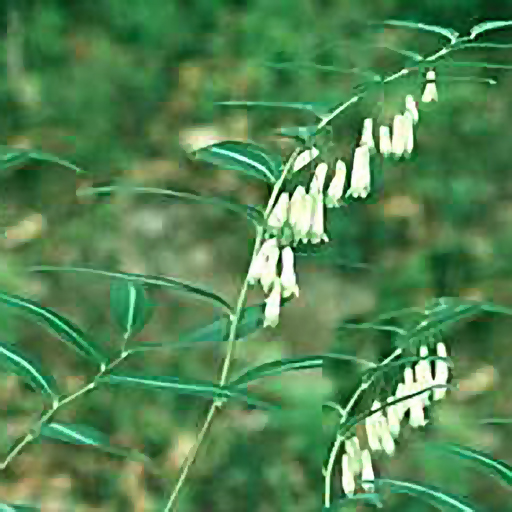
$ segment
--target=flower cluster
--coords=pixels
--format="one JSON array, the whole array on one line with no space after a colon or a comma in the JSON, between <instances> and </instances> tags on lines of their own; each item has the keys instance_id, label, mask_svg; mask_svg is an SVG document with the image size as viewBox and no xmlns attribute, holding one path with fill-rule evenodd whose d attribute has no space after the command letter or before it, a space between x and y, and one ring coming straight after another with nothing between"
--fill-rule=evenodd
<instances>
[{"instance_id":1,"label":"flower cluster","mask_svg":"<svg viewBox=\"0 0 512 512\"><path fill-rule=\"evenodd\" d=\"M395 441L399 435L401 422L408 411L409 415L409 424L415 428L426 425L424 410L431 400L435 401L443 398L446 393L446 385L449 378L449 366L446 360L447 356L447 350L444 343L439 342L436 347L438 359L434 362L434 376L428 359L429 354L428 347L424 345L420 347L419 354L421 358L414 368L409 366L404 369L404 381L398 384L395 394L387 398L387 406L383 406L379 401L375 400L365 421L365 427L369 450L360 451L358 438L354 437L345 441L345 453L342 458L342 483L344 492L349 496L354 495L356 477L360 474L363 481L363 487L366 492L373 490L373 470L370 452L384 451L388 455L393 455L395 451Z\"/></svg>"}]
</instances>

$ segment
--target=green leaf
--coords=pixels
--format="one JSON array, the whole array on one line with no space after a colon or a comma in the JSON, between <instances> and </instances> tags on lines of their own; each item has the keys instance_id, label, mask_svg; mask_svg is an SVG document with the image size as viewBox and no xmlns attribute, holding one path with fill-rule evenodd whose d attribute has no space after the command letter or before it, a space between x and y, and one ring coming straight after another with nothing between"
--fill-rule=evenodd
<instances>
[{"instance_id":1,"label":"green leaf","mask_svg":"<svg viewBox=\"0 0 512 512\"><path fill-rule=\"evenodd\" d=\"M265 149L253 143L234 141L225 141L201 148L192 153L197 159L207 161L223 168L236 170L269 183L275 183L280 171L281 164L280 159L269 155Z\"/></svg>"},{"instance_id":2,"label":"green leaf","mask_svg":"<svg viewBox=\"0 0 512 512\"><path fill-rule=\"evenodd\" d=\"M82 330L64 317L49 308L45 307L34 301L16 295L0 292L0 301L8 306L18 308L25 313L43 323L52 332L58 335L60 339L66 342L80 354L104 366L107 358L102 354L99 348L95 346L91 340L88 340Z\"/></svg>"},{"instance_id":3,"label":"green leaf","mask_svg":"<svg viewBox=\"0 0 512 512\"><path fill-rule=\"evenodd\" d=\"M115 279L111 281L110 290L110 309L111 315L123 333L124 340L126 340L140 332L144 327L147 321L150 310L144 287L137 281L130 281L122 279Z\"/></svg>"},{"instance_id":4,"label":"green leaf","mask_svg":"<svg viewBox=\"0 0 512 512\"><path fill-rule=\"evenodd\" d=\"M51 396L54 401L57 399L58 395L56 392L57 387L54 378L48 375L45 375L39 366L11 346L0 342L0 361L13 370L13 372L27 380L34 388L38 389Z\"/></svg>"},{"instance_id":5,"label":"green leaf","mask_svg":"<svg viewBox=\"0 0 512 512\"><path fill-rule=\"evenodd\" d=\"M345 509L348 504L357 501L365 501L374 505L378 508L382 508L383 506L381 498L378 494L374 493L359 493L352 496L348 496L335 502L328 508L323 507L325 512L337 512Z\"/></svg>"},{"instance_id":6,"label":"green leaf","mask_svg":"<svg viewBox=\"0 0 512 512\"><path fill-rule=\"evenodd\" d=\"M290 371L294 371L318 368L322 367L324 360L322 356L303 356L305 357L293 358L289 358L272 361L249 369L229 384L230 388L244 387L249 382L265 377L279 375Z\"/></svg>"},{"instance_id":7,"label":"green leaf","mask_svg":"<svg viewBox=\"0 0 512 512\"><path fill-rule=\"evenodd\" d=\"M28 506L30 505L12 504L0 503L0 512L39 512L41 509L38 507Z\"/></svg>"},{"instance_id":8,"label":"green leaf","mask_svg":"<svg viewBox=\"0 0 512 512\"><path fill-rule=\"evenodd\" d=\"M219 198L201 196L194 193L173 191L172 190L148 187L133 187L115 186L86 187L78 190L77 197L95 195L108 195L112 193L126 193L153 194L166 197L170 197L186 203L197 203L216 206L238 213L246 217L257 225L263 224L263 212L256 207L245 205Z\"/></svg>"},{"instance_id":9,"label":"green leaf","mask_svg":"<svg viewBox=\"0 0 512 512\"><path fill-rule=\"evenodd\" d=\"M0 172L10 171L19 169L25 166L30 160L29 152L27 150L14 148L12 147L0 145Z\"/></svg>"},{"instance_id":10,"label":"green leaf","mask_svg":"<svg viewBox=\"0 0 512 512\"><path fill-rule=\"evenodd\" d=\"M432 486L428 486L407 481L402 481L387 479L375 479L378 489L385 488L394 493L404 493L425 500L440 510L455 512L475 512L478 510L462 498L458 496L446 493Z\"/></svg>"},{"instance_id":11,"label":"green leaf","mask_svg":"<svg viewBox=\"0 0 512 512\"><path fill-rule=\"evenodd\" d=\"M34 266L29 270L39 272L78 272L89 273L123 279L131 281L138 281L142 283L171 289L175 291L194 295L195 297L215 303L230 312L232 308L226 300L217 294L209 290L177 279L159 276L132 273L118 272L112 272L80 267L63 267L41 266Z\"/></svg>"},{"instance_id":12,"label":"green leaf","mask_svg":"<svg viewBox=\"0 0 512 512\"><path fill-rule=\"evenodd\" d=\"M491 457L483 452L470 448L451 443L428 443L432 446L448 453L458 456L463 459L467 460L480 466L493 476L494 476L501 480L507 486L512 486L512 467L504 461L498 460Z\"/></svg>"},{"instance_id":13,"label":"green leaf","mask_svg":"<svg viewBox=\"0 0 512 512\"><path fill-rule=\"evenodd\" d=\"M49 154L37 151L29 151L29 158L36 161L47 162L55 163L63 167L65 167L75 171L78 174L84 173L84 171L68 161L62 159L56 156Z\"/></svg>"},{"instance_id":14,"label":"green leaf","mask_svg":"<svg viewBox=\"0 0 512 512\"><path fill-rule=\"evenodd\" d=\"M512 65L496 63L482 62L474 61L476 62L453 61L448 59L439 63L438 66L455 67L471 67L493 69L503 69L508 70L512 69Z\"/></svg>"},{"instance_id":15,"label":"green leaf","mask_svg":"<svg viewBox=\"0 0 512 512\"><path fill-rule=\"evenodd\" d=\"M283 127L278 129L277 133L282 136L299 140L301 142L307 143L310 142L317 129L317 125L311 125L309 126Z\"/></svg>"},{"instance_id":16,"label":"green leaf","mask_svg":"<svg viewBox=\"0 0 512 512\"><path fill-rule=\"evenodd\" d=\"M225 101L223 102L218 102L215 104L222 106L238 108L256 108L285 109L297 110L309 112L321 118L329 112L332 105L322 102L283 102L261 101Z\"/></svg>"},{"instance_id":17,"label":"green leaf","mask_svg":"<svg viewBox=\"0 0 512 512\"><path fill-rule=\"evenodd\" d=\"M251 405L262 408L274 408L275 406L261 401L245 393L221 387L214 383L206 381L197 381L175 377L163 376L155 376L153 377L112 374L100 377L99 381L113 385L130 385L157 390L168 390L183 394L195 395L207 398L214 399L222 398L227 399L235 399L243 401Z\"/></svg>"},{"instance_id":18,"label":"green leaf","mask_svg":"<svg viewBox=\"0 0 512 512\"><path fill-rule=\"evenodd\" d=\"M454 30L450 28L447 28L436 25L429 25L410 21L394 20L387 20L382 23L387 25L413 29L430 32L436 33L444 36L448 38L451 42L455 42L457 39L459 34Z\"/></svg>"},{"instance_id":19,"label":"green leaf","mask_svg":"<svg viewBox=\"0 0 512 512\"><path fill-rule=\"evenodd\" d=\"M478 24L471 28L470 33L470 39L473 39L480 34L484 32L512 26L512 21L502 21L499 20L495 21L488 21Z\"/></svg>"}]
</instances>

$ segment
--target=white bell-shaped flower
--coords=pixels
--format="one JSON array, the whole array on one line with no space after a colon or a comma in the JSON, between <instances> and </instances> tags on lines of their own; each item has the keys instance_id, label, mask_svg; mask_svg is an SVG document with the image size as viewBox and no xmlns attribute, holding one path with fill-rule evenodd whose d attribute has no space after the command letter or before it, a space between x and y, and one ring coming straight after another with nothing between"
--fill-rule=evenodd
<instances>
[{"instance_id":1,"label":"white bell-shaped flower","mask_svg":"<svg viewBox=\"0 0 512 512\"><path fill-rule=\"evenodd\" d=\"M303 152L298 155L294 163L293 168L293 173L303 168L313 160L319 155L319 151L316 147L312 147L307 149Z\"/></svg>"},{"instance_id":2,"label":"white bell-shaped flower","mask_svg":"<svg viewBox=\"0 0 512 512\"><path fill-rule=\"evenodd\" d=\"M408 157L412 153L414 145L414 122L412 114L407 110L403 115L404 131L404 135L405 139L404 144L404 152Z\"/></svg>"},{"instance_id":3,"label":"white bell-shaped flower","mask_svg":"<svg viewBox=\"0 0 512 512\"><path fill-rule=\"evenodd\" d=\"M346 453L342 457L342 486L343 490L347 496L353 496L356 487L355 482L355 476L352 470L349 457Z\"/></svg>"},{"instance_id":4,"label":"white bell-shaped flower","mask_svg":"<svg viewBox=\"0 0 512 512\"><path fill-rule=\"evenodd\" d=\"M358 198L356 197L366 198L370 190L371 175L370 166L370 153L367 145L357 147L354 154L353 165L350 188L346 194Z\"/></svg>"},{"instance_id":5,"label":"white bell-shaped flower","mask_svg":"<svg viewBox=\"0 0 512 512\"><path fill-rule=\"evenodd\" d=\"M328 170L328 165L325 163L320 163L317 167L310 185L309 194L313 196L313 195L322 193L324 185L326 174Z\"/></svg>"},{"instance_id":6,"label":"white bell-shaped flower","mask_svg":"<svg viewBox=\"0 0 512 512\"><path fill-rule=\"evenodd\" d=\"M309 240L314 244L319 243L323 241L328 242L329 240L325 233L324 224L324 203L323 194L315 194L317 195L311 196L313 204L312 213L311 223L309 235Z\"/></svg>"},{"instance_id":7,"label":"white bell-shaped flower","mask_svg":"<svg viewBox=\"0 0 512 512\"><path fill-rule=\"evenodd\" d=\"M252 261L248 273L247 279L249 284L253 285L264 276L266 280L270 277L270 283L276 278L276 268L279 255L279 250L278 243L276 238L272 238L265 241L260 248L257 254Z\"/></svg>"},{"instance_id":8,"label":"white bell-shaped flower","mask_svg":"<svg viewBox=\"0 0 512 512\"><path fill-rule=\"evenodd\" d=\"M340 199L342 198L345 186L347 170L345 163L341 160L338 160L336 163L335 174L329 185L327 192L325 201L327 208L335 207L340 205Z\"/></svg>"},{"instance_id":9,"label":"white bell-shaped flower","mask_svg":"<svg viewBox=\"0 0 512 512\"><path fill-rule=\"evenodd\" d=\"M417 395L403 401L409 411L409 424L415 428L426 425L424 413L424 404L422 395ZM404 396L412 395L424 389L416 383L414 379L414 373L412 367L407 367L404 371L404 383L405 387L404 392Z\"/></svg>"},{"instance_id":10,"label":"white bell-shaped flower","mask_svg":"<svg viewBox=\"0 0 512 512\"><path fill-rule=\"evenodd\" d=\"M362 134L360 142L360 145L366 145L371 150L375 149L375 145L373 135L373 118L365 118L363 125Z\"/></svg>"},{"instance_id":11,"label":"white bell-shaped flower","mask_svg":"<svg viewBox=\"0 0 512 512\"><path fill-rule=\"evenodd\" d=\"M449 366L447 362L442 360L435 360L435 373L434 384L439 385L446 385L448 381L449 377ZM447 350L445 344L441 342L436 344L437 354L440 357L447 358ZM435 388L433 391L433 399L438 400L442 399L446 394L446 388Z\"/></svg>"},{"instance_id":12,"label":"white bell-shaped flower","mask_svg":"<svg viewBox=\"0 0 512 512\"><path fill-rule=\"evenodd\" d=\"M392 145L392 152L395 158L400 158L405 151L407 140L408 135L407 130L407 124L405 119L403 115L399 114L395 116L393 122Z\"/></svg>"},{"instance_id":13,"label":"white bell-shaped flower","mask_svg":"<svg viewBox=\"0 0 512 512\"><path fill-rule=\"evenodd\" d=\"M297 296L299 295L299 288L298 288L296 275L294 267L294 254L291 247L284 247L281 253L282 271L280 281L281 279L282 293L283 297L286 298L293 294Z\"/></svg>"},{"instance_id":14,"label":"white bell-shaped flower","mask_svg":"<svg viewBox=\"0 0 512 512\"><path fill-rule=\"evenodd\" d=\"M430 388L433 384L433 379L430 362L426 360L420 360L416 365L414 370L417 383L423 389ZM427 346L423 345L420 348L419 353L420 357L424 358L428 357L428 350ZM424 404L427 405L429 404L429 397L430 393L425 393L422 397Z\"/></svg>"},{"instance_id":15,"label":"white bell-shaped flower","mask_svg":"<svg viewBox=\"0 0 512 512\"><path fill-rule=\"evenodd\" d=\"M422 96L422 102L427 103L434 101L438 101L438 95L436 83L436 74L434 70L429 70L426 75L426 82L424 90Z\"/></svg>"},{"instance_id":16,"label":"white bell-shaped flower","mask_svg":"<svg viewBox=\"0 0 512 512\"><path fill-rule=\"evenodd\" d=\"M268 218L267 222L268 228L271 233L277 233L281 229L288 218L288 214L290 199L288 192L283 192L279 197L275 205Z\"/></svg>"},{"instance_id":17,"label":"white bell-shaped flower","mask_svg":"<svg viewBox=\"0 0 512 512\"><path fill-rule=\"evenodd\" d=\"M281 301L281 284L279 279L275 279L273 285L270 295L266 299L266 304L264 312L264 327L270 326L274 327L278 324L280 311Z\"/></svg>"},{"instance_id":18,"label":"white bell-shaped flower","mask_svg":"<svg viewBox=\"0 0 512 512\"><path fill-rule=\"evenodd\" d=\"M419 119L419 114L416 102L413 96L411 95L407 95L405 99L405 101L406 111L410 113L412 116L414 123L417 123Z\"/></svg>"},{"instance_id":19,"label":"white bell-shaped flower","mask_svg":"<svg viewBox=\"0 0 512 512\"><path fill-rule=\"evenodd\" d=\"M379 451L383 448L380 441L381 436L379 431L381 426L380 423L382 412L380 411L372 414L366 417L365 422L366 431L367 435L368 443L372 451ZM374 401L371 408L371 411L376 410L381 407L379 401Z\"/></svg>"},{"instance_id":20,"label":"white bell-shaped flower","mask_svg":"<svg viewBox=\"0 0 512 512\"><path fill-rule=\"evenodd\" d=\"M351 470L354 475L358 474L361 470L361 451L358 438L355 436L345 441L345 449L349 459L349 465Z\"/></svg>"},{"instance_id":21,"label":"white bell-shaped flower","mask_svg":"<svg viewBox=\"0 0 512 512\"><path fill-rule=\"evenodd\" d=\"M307 241L313 214L313 200L306 192L305 188L301 186L298 186L291 198L290 204L289 221L294 235L295 243L300 240Z\"/></svg>"},{"instance_id":22,"label":"white bell-shaped flower","mask_svg":"<svg viewBox=\"0 0 512 512\"><path fill-rule=\"evenodd\" d=\"M401 404L394 404L387 407L387 421L389 430L391 434L395 439L398 437L400 430L400 423L402 418L400 415L400 409L398 406ZM387 402L393 401L397 397L391 396L393 397L388 397Z\"/></svg>"},{"instance_id":23,"label":"white bell-shaped flower","mask_svg":"<svg viewBox=\"0 0 512 512\"><path fill-rule=\"evenodd\" d=\"M379 133L379 150L381 154L385 157L389 156L392 151L392 146L390 128L387 126L380 126Z\"/></svg>"},{"instance_id":24,"label":"white bell-shaped flower","mask_svg":"<svg viewBox=\"0 0 512 512\"><path fill-rule=\"evenodd\" d=\"M374 492L374 483L373 483L375 479L370 452L367 450L363 450L361 458L362 468L362 472L361 477L363 481L362 485L363 489L367 492Z\"/></svg>"}]
</instances>

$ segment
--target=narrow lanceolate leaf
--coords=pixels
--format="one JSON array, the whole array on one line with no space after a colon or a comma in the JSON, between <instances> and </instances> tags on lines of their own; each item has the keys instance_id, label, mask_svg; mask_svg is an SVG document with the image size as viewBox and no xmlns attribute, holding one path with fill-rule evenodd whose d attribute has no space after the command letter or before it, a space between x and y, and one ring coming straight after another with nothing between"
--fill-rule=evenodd
<instances>
[{"instance_id":1,"label":"narrow lanceolate leaf","mask_svg":"<svg viewBox=\"0 0 512 512\"><path fill-rule=\"evenodd\" d=\"M194 193L174 191L173 190L148 187L129 187L112 185L113 186L84 187L77 191L77 196L81 197L85 196L98 195L104 196L114 193L123 193L152 194L171 199L176 201L188 203L196 203L215 206L232 211L244 216L257 225L263 224L263 212L257 208L252 206L237 203L233 201L219 198L202 196Z\"/></svg>"},{"instance_id":2,"label":"narrow lanceolate leaf","mask_svg":"<svg viewBox=\"0 0 512 512\"><path fill-rule=\"evenodd\" d=\"M18 308L24 313L42 323L52 332L58 335L59 338L66 342L73 348L82 355L94 361L104 365L107 358L102 354L100 350L92 341L88 339L81 329L59 314L49 308L44 307L35 301L11 294L0 292L0 302L8 306Z\"/></svg>"},{"instance_id":3,"label":"narrow lanceolate leaf","mask_svg":"<svg viewBox=\"0 0 512 512\"><path fill-rule=\"evenodd\" d=\"M432 486L428 486L412 482L387 479L378 479L374 481L379 490L388 490L393 493L404 493L419 498L428 502L440 510L454 512L475 512L479 510L469 503L462 497L447 493Z\"/></svg>"},{"instance_id":4,"label":"narrow lanceolate leaf","mask_svg":"<svg viewBox=\"0 0 512 512\"><path fill-rule=\"evenodd\" d=\"M0 512L38 512L41 510L39 507L29 506L30 505L12 504L0 503Z\"/></svg>"},{"instance_id":5,"label":"narrow lanceolate leaf","mask_svg":"<svg viewBox=\"0 0 512 512\"><path fill-rule=\"evenodd\" d=\"M0 363L11 369L14 373L27 380L34 388L38 389L51 396L54 401L57 397L56 384L54 380L50 375L46 375L39 366L13 347L4 343L0 343Z\"/></svg>"},{"instance_id":6,"label":"narrow lanceolate leaf","mask_svg":"<svg viewBox=\"0 0 512 512\"><path fill-rule=\"evenodd\" d=\"M279 173L281 164L276 156L271 156L265 149L253 143L234 141L223 141L194 151L193 154L197 159L207 161L220 167L240 171L251 176L270 183L275 183Z\"/></svg>"},{"instance_id":7,"label":"narrow lanceolate leaf","mask_svg":"<svg viewBox=\"0 0 512 512\"><path fill-rule=\"evenodd\" d=\"M113 385L138 386L136 387L157 390L165 390L183 394L196 395L211 399L216 398L235 399L243 401L251 405L262 408L269 408L275 407L245 393L221 387L214 383L205 381L195 381L188 379L182 379L177 377L157 376L153 377L112 374L100 378L99 381L105 383Z\"/></svg>"},{"instance_id":8,"label":"narrow lanceolate leaf","mask_svg":"<svg viewBox=\"0 0 512 512\"><path fill-rule=\"evenodd\" d=\"M473 67L477 68L498 69L503 69L508 70L512 69L512 65L508 64L495 63L480 61L455 61L446 59L448 60L443 61L438 64L439 66L448 67Z\"/></svg>"},{"instance_id":9,"label":"narrow lanceolate leaf","mask_svg":"<svg viewBox=\"0 0 512 512\"><path fill-rule=\"evenodd\" d=\"M147 300L144 287L137 281L130 281L122 279L115 279L111 281L110 292L110 309L111 315L122 332L125 340L139 333L146 324L150 310L150 306Z\"/></svg>"},{"instance_id":10,"label":"narrow lanceolate leaf","mask_svg":"<svg viewBox=\"0 0 512 512\"><path fill-rule=\"evenodd\" d=\"M512 467L504 461L495 459L491 457L483 452L466 447L451 443L431 443L431 445L438 449L445 451L480 466L484 470L491 475L496 477L501 480L504 484L510 487L512 486Z\"/></svg>"},{"instance_id":11,"label":"narrow lanceolate leaf","mask_svg":"<svg viewBox=\"0 0 512 512\"><path fill-rule=\"evenodd\" d=\"M138 281L145 284L169 288L177 292L183 292L204 300L207 300L216 304L231 312L231 306L226 300L214 292L187 282L172 278L142 274L119 272L112 272L94 269L79 267L63 267L41 266L31 267L31 271L42 272L78 272L89 273L118 278L133 281Z\"/></svg>"},{"instance_id":12,"label":"narrow lanceolate leaf","mask_svg":"<svg viewBox=\"0 0 512 512\"><path fill-rule=\"evenodd\" d=\"M446 37L452 42L456 40L459 34L455 30L435 25L429 25L415 22L411 21L393 20L386 20L383 24L394 26L413 29L435 33L442 35Z\"/></svg>"},{"instance_id":13,"label":"narrow lanceolate leaf","mask_svg":"<svg viewBox=\"0 0 512 512\"><path fill-rule=\"evenodd\" d=\"M16 170L21 168L25 166L30 160L29 152L27 150L1 145L0 146L0 172L6 172Z\"/></svg>"},{"instance_id":14,"label":"narrow lanceolate leaf","mask_svg":"<svg viewBox=\"0 0 512 512\"><path fill-rule=\"evenodd\" d=\"M512 25L512 20L505 21L501 20L497 20L495 21L488 21L480 23L471 28L470 33L470 38L472 39L476 38L480 34L490 30L494 30L502 28L511 27Z\"/></svg>"},{"instance_id":15,"label":"narrow lanceolate leaf","mask_svg":"<svg viewBox=\"0 0 512 512\"><path fill-rule=\"evenodd\" d=\"M87 425L76 424L55 422L51 422L42 425L39 433L40 437L54 440L69 444L78 445L83 445L96 447L106 452L139 460L148 461L147 457L133 449L116 446L111 444L108 436Z\"/></svg>"},{"instance_id":16,"label":"narrow lanceolate leaf","mask_svg":"<svg viewBox=\"0 0 512 512\"><path fill-rule=\"evenodd\" d=\"M84 173L84 171L78 167L68 161L62 159L54 155L49 154L37 151L30 151L29 154L30 159L35 161L50 162L70 169L76 172L77 174Z\"/></svg>"},{"instance_id":17,"label":"narrow lanceolate leaf","mask_svg":"<svg viewBox=\"0 0 512 512\"><path fill-rule=\"evenodd\" d=\"M322 368L323 360L322 356L304 356L306 357L281 359L262 364L256 367L249 369L229 384L230 389L234 389L238 387L243 387L250 382L261 378L278 375L291 371L295 371L309 369Z\"/></svg>"}]
</instances>

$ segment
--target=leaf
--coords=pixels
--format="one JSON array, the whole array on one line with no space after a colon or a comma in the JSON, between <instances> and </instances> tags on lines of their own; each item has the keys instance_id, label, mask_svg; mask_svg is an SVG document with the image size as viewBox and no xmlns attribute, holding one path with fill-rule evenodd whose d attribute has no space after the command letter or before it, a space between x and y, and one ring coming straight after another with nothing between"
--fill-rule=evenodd
<instances>
[{"instance_id":1,"label":"leaf","mask_svg":"<svg viewBox=\"0 0 512 512\"><path fill-rule=\"evenodd\" d=\"M41 509L38 507L28 506L30 505L12 504L0 503L0 512L39 512Z\"/></svg>"},{"instance_id":2,"label":"leaf","mask_svg":"<svg viewBox=\"0 0 512 512\"><path fill-rule=\"evenodd\" d=\"M31 271L40 272L80 272L89 273L129 280L157 286L170 288L175 291L190 294L202 299L215 303L230 312L232 308L228 302L216 293L206 289L177 279L159 276L132 273L118 272L112 272L80 267L63 267L41 266L31 267Z\"/></svg>"},{"instance_id":3,"label":"leaf","mask_svg":"<svg viewBox=\"0 0 512 512\"><path fill-rule=\"evenodd\" d=\"M16 148L8 146L0 145L0 172L15 170L19 169L25 166L30 160L29 152L27 150L21 149Z\"/></svg>"},{"instance_id":4,"label":"leaf","mask_svg":"<svg viewBox=\"0 0 512 512\"><path fill-rule=\"evenodd\" d=\"M465 459L482 466L482 469L486 469L491 475L496 477L508 486L512 486L512 467L504 461L498 460L491 457L483 452L452 443L428 443L434 447Z\"/></svg>"},{"instance_id":5,"label":"leaf","mask_svg":"<svg viewBox=\"0 0 512 512\"><path fill-rule=\"evenodd\" d=\"M144 327L147 321L150 311L150 307L147 301L146 295L144 287L137 281L131 281L119 279L115 279L111 281L110 292L110 307L111 315L123 333L124 340L126 340L140 332Z\"/></svg>"},{"instance_id":6,"label":"leaf","mask_svg":"<svg viewBox=\"0 0 512 512\"><path fill-rule=\"evenodd\" d=\"M446 60L439 63L438 66L455 67L471 67L493 69L503 69L508 70L512 69L512 65L506 64L495 63L483 62L470 62L458 61Z\"/></svg>"},{"instance_id":7,"label":"leaf","mask_svg":"<svg viewBox=\"0 0 512 512\"><path fill-rule=\"evenodd\" d=\"M84 171L68 161L62 159L56 156L49 154L37 151L29 151L29 159L33 160L45 162L51 162L70 169L75 171L78 175L84 173Z\"/></svg>"},{"instance_id":8,"label":"leaf","mask_svg":"<svg viewBox=\"0 0 512 512\"><path fill-rule=\"evenodd\" d=\"M26 379L34 388L38 389L51 396L54 401L58 398L56 391L56 383L52 376L44 375L42 370L32 361L11 346L0 342L0 360L2 361L18 375Z\"/></svg>"},{"instance_id":9,"label":"leaf","mask_svg":"<svg viewBox=\"0 0 512 512\"><path fill-rule=\"evenodd\" d=\"M265 149L253 143L234 141L225 141L201 148L191 153L198 159L204 160L221 167L241 171L251 176L270 183L275 183L280 172L281 162L275 157L270 156Z\"/></svg>"},{"instance_id":10,"label":"leaf","mask_svg":"<svg viewBox=\"0 0 512 512\"><path fill-rule=\"evenodd\" d=\"M496 21L488 21L478 24L471 28L470 33L470 39L473 39L480 34L486 31L499 29L501 28L508 27L512 26L512 21L502 21L498 20Z\"/></svg>"},{"instance_id":11,"label":"leaf","mask_svg":"<svg viewBox=\"0 0 512 512\"><path fill-rule=\"evenodd\" d=\"M44 307L36 302L16 295L0 292L0 301L8 306L19 308L25 313L35 318L45 324L50 331L58 335L60 339L66 342L80 354L96 362L101 363L103 368L107 358L102 354L99 348L95 346L91 340L88 340L82 330L64 317L49 308Z\"/></svg>"},{"instance_id":12,"label":"leaf","mask_svg":"<svg viewBox=\"0 0 512 512\"><path fill-rule=\"evenodd\" d=\"M174 198L180 201L204 204L216 206L233 211L247 217L250 220L257 225L263 224L263 213L256 207L236 203L236 202L214 197L207 197L195 194L196 193L180 192L171 190L148 187L128 187L114 186L85 187L78 190L77 197L93 195L108 195L113 192L120 193L133 193L152 194Z\"/></svg>"},{"instance_id":13,"label":"leaf","mask_svg":"<svg viewBox=\"0 0 512 512\"><path fill-rule=\"evenodd\" d=\"M259 108L282 109L287 109L304 111L312 113L321 118L329 112L332 105L322 102L282 102L260 101L226 101L222 102L218 102L215 104L222 106L240 108Z\"/></svg>"},{"instance_id":14,"label":"leaf","mask_svg":"<svg viewBox=\"0 0 512 512\"><path fill-rule=\"evenodd\" d=\"M304 356L306 357L293 358L289 358L272 361L249 369L229 384L229 388L245 387L243 386L250 382L262 378L270 376L279 375L290 371L294 371L318 368L322 367L324 360L322 356Z\"/></svg>"},{"instance_id":15,"label":"leaf","mask_svg":"<svg viewBox=\"0 0 512 512\"><path fill-rule=\"evenodd\" d=\"M428 486L412 482L387 479L375 479L378 488L385 487L393 493L405 493L425 500L440 510L455 512L474 512L478 510L462 498L458 496L446 493L432 486Z\"/></svg>"},{"instance_id":16,"label":"leaf","mask_svg":"<svg viewBox=\"0 0 512 512\"><path fill-rule=\"evenodd\" d=\"M261 401L247 394L237 391L221 387L214 383L206 381L195 381L188 379L182 379L177 377L161 376L152 377L113 374L98 378L98 381L114 385L130 385L157 390L170 390L178 393L201 396L206 398L215 399L221 398L228 399L232 398L243 401L251 405L262 408L275 408L275 406Z\"/></svg>"},{"instance_id":17,"label":"leaf","mask_svg":"<svg viewBox=\"0 0 512 512\"><path fill-rule=\"evenodd\" d=\"M143 461L151 464L151 461L144 455L131 448L127 448L111 445L110 441L108 436L87 425L76 424L56 422L42 424L39 434L41 437L55 440L70 444L92 446L96 447L106 452L121 456Z\"/></svg>"},{"instance_id":18,"label":"leaf","mask_svg":"<svg viewBox=\"0 0 512 512\"><path fill-rule=\"evenodd\" d=\"M444 36L448 38L452 43L456 41L459 34L454 30L450 28L447 28L436 25L429 25L410 21L394 20L387 20L382 23L388 25L400 27L414 29L436 33Z\"/></svg>"},{"instance_id":19,"label":"leaf","mask_svg":"<svg viewBox=\"0 0 512 512\"><path fill-rule=\"evenodd\" d=\"M309 126L283 127L276 130L278 134L282 136L299 140L301 142L308 143L316 132L317 126L315 125L311 125Z\"/></svg>"},{"instance_id":20,"label":"leaf","mask_svg":"<svg viewBox=\"0 0 512 512\"><path fill-rule=\"evenodd\" d=\"M328 508L324 508L324 512L336 512L340 511L346 507L346 505L355 501L365 501L370 503L374 505L378 508L382 508L383 506L381 498L378 494L374 493L359 493L352 496L347 496L335 502Z\"/></svg>"}]
</instances>

